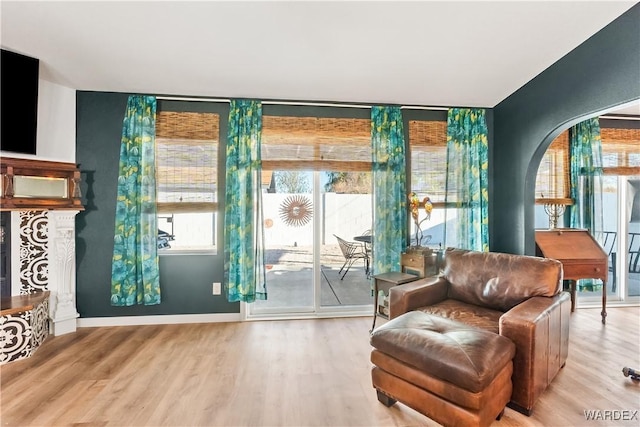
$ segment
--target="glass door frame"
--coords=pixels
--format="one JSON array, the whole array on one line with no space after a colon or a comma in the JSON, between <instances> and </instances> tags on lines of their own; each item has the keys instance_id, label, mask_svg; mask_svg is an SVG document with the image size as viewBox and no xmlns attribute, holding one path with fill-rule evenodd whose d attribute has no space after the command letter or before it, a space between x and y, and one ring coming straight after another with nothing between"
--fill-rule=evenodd
<instances>
[{"instance_id":1,"label":"glass door frame","mask_svg":"<svg viewBox=\"0 0 640 427\"><path fill-rule=\"evenodd\" d=\"M629 246L628 236L629 230L628 226L630 219L627 215L627 207L629 202L627 188L629 179L636 179L638 176L631 176L617 175L617 226L616 230L618 238L616 240L615 249L617 253L616 260L616 293L607 293L607 306L636 306L640 305L640 296L628 296L629 278L628 268L629 262L628 244ZM601 307L601 297L600 292L594 292L592 296L586 293L581 293L577 306L579 308L586 308Z\"/></svg>"},{"instance_id":2,"label":"glass door frame","mask_svg":"<svg viewBox=\"0 0 640 427\"><path fill-rule=\"evenodd\" d=\"M259 313L253 313L247 302L241 302L240 312L242 320L264 320L287 319L324 318L345 317L357 317L373 315L373 297L370 304L337 306L331 305L321 306L321 264L322 222L324 211L322 200L323 195L321 183L321 175L324 171L312 171L313 226L313 243L312 247L313 255L313 272L312 276L313 296L313 306L267 309Z\"/></svg>"}]
</instances>

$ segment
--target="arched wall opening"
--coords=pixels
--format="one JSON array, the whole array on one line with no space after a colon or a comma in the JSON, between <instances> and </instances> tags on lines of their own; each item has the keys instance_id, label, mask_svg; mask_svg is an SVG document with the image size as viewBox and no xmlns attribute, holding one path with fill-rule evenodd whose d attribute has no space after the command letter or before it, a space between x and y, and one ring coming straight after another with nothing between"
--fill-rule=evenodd
<instances>
[{"instance_id":1,"label":"arched wall opening","mask_svg":"<svg viewBox=\"0 0 640 427\"><path fill-rule=\"evenodd\" d=\"M535 179L542 156L554 138L565 129L587 118L599 115L640 99L640 28L637 24L640 20L640 5L636 5L496 106L493 119L494 133L493 143L490 147L490 188L489 215L490 250L509 253L535 255L534 229Z\"/></svg>"},{"instance_id":2,"label":"arched wall opening","mask_svg":"<svg viewBox=\"0 0 640 427\"><path fill-rule=\"evenodd\" d=\"M624 116L635 115L635 117L629 120L640 120L640 101L632 101L621 105L608 108L596 114L585 115L571 120L561 125L557 128L553 130L544 138L532 157L527 170L526 179L526 188L533 187L534 195L535 200L535 193L536 181L542 160L550 146L557 137L565 131L569 129L576 124L595 117L607 117L610 115L623 114ZM624 117L621 117L621 123L625 122ZM536 216L536 224L540 222Z\"/></svg>"}]
</instances>

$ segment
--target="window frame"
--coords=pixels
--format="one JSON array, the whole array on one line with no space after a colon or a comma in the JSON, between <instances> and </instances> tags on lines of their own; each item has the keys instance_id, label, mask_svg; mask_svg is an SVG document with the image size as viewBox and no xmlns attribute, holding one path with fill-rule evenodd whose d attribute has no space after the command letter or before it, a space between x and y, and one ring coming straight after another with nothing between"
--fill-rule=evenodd
<instances>
[{"instance_id":1,"label":"window frame","mask_svg":"<svg viewBox=\"0 0 640 427\"><path fill-rule=\"evenodd\" d=\"M161 256L206 255L219 255L223 244L223 223L222 218L224 211L225 156L228 125L229 104L225 102L218 102L204 99L184 100L172 100L158 99L158 112L195 113L212 113L218 115L218 131L216 177L216 202L192 203L194 213L211 213L213 217L212 242L211 246L205 247L159 249L157 253ZM166 207L158 209L158 217L173 214L178 214L187 212L168 212Z\"/></svg>"}]
</instances>

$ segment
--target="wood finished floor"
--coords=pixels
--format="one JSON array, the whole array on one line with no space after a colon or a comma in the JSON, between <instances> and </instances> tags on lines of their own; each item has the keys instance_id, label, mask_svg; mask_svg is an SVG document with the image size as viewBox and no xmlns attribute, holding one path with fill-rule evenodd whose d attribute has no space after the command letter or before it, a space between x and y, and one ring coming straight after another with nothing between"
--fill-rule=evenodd
<instances>
[{"instance_id":1,"label":"wood finished floor","mask_svg":"<svg viewBox=\"0 0 640 427\"><path fill-rule=\"evenodd\" d=\"M434 422L400 403L388 409L379 403L371 386L368 333L371 318L330 319L209 324L84 328L73 334L48 338L31 359L9 363L0 368L1 381L0 420L3 426L435 426ZM621 371L625 365L640 370L640 307L628 308L609 308L608 325L602 326L598 309L580 309L571 315L571 340L567 365L538 402L531 418L508 409L501 421L494 422L493 426L639 426L639 421L586 421L584 410L640 410L640 383L624 377Z\"/></svg>"}]
</instances>

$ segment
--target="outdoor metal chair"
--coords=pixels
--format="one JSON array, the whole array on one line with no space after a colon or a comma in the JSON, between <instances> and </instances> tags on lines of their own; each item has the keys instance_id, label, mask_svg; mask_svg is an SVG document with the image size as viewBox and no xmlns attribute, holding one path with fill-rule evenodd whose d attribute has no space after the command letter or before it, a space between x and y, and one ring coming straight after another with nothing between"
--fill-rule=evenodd
<instances>
[{"instance_id":1,"label":"outdoor metal chair","mask_svg":"<svg viewBox=\"0 0 640 427\"><path fill-rule=\"evenodd\" d=\"M640 273L640 233L629 233L628 237L629 243L629 251L628 249L629 257L629 273Z\"/></svg>"},{"instance_id":2,"label":"outdoor metal chair","mask_svg":"<svg viewBox=\"0 0 640 427\"><path fill-rule=\"evenodd\" d=\"M364 247L364 249L368 256L371 257L372 253L372 242L363 241ZM371 228L367 230L365 230L362 234L362 236L371 236L372 234Z\"/></svg>"},{"instance_id":3,"label":"outdoor metal chair","mask_svg":"<svg viewBox=\"0 0 640 427\"><path fill-rule=\"evenodd\" d=\"M370 238L369 241L364 241L363 243L365 252L369 258L369 262L368 260L369 265L371 264L372 256L372 242ZM367 230L363 231L362 236L371 236L372 238L372 231L373 230L369 229ZM366 271L368 279L369 278L371 278L372 270L369 266Z\"/></svg>"},{"instance_id":4,"label":"outdoor metal chair","mask_svg":"<svg viewBox=\"0 0 640 427\"><path fill-rule=\"evenodd\" d=\"M364 261L365 269L365 273L369 275L369 265L370 259L362 244L354 242L349 242L341 238L334 234L334 235L338 241L339 245L345 259L345 261L338 273L339 277L342 272L341 281L345 277L347 273L356 260L361 259Z\"/></svg>"},{"instance_id":5,"label":"outdoor metal chair","mask_svg":"<svg viewBox=\"0 0 640 427\"><path fill-rule=\"evenodd\" d=\"M616 246L617 232L605 231L601 233L596 233L596 236L601 235L596 239L601 242L602 247L609 257L609 270L612 274L611 291L615 293L616 289L617 273L616 264L617 254L615 250Z\"/></svg>"}]
</instances>

